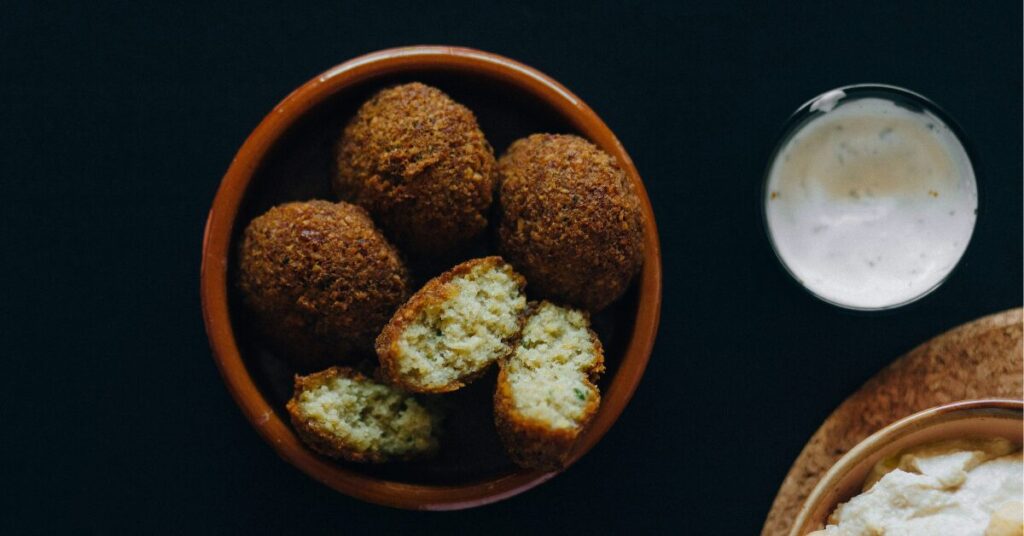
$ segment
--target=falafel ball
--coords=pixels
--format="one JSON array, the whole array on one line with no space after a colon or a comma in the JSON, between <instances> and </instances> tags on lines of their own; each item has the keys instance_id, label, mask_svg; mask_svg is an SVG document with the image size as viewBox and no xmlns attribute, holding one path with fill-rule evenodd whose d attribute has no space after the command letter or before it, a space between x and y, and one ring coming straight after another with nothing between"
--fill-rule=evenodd
<instances>
[{"instance_id":1,"label":"falafel ball","mask_svg":"<svg viewBox=\"0 0 1024 536\"><path fill-rule=\"evenodd\" d=\"M526 308L525 279L500 257L492 256L465 261L426 283L411 299L398 310L377 339L376 346L382 374L390 383L410 392L429 393L445 393L458 390L483 375L491 365L504 359L511 353L522 328L523 314Z\"/></svg>"},{"instance_id":2,"label":"falafel ball","mask_svg":"<svg viewBox=\"0 0 1024 536\"><path fill-rule=\"evenodd\" d=\"M486 214L492 201L494 154L478 125L473 113L436 88L419 83L411 83L382 90L365 103L346 127L337 147L337 172L332 183L339 197L366 208L391 239L413 254L450 252L466 244L487 227Z\"/></svg>"},{"instance_id":3,"label":"falafel ball","mask_svg":"<svg viewBox=\"0 0 1024 536\"><path fill-rule=\"evenodd\" d=\"M289 357L297 368L304 370L370 353L377 335L397 308L408 298L410 291L409 273L397 250L382 235L364 210L352 204L315 200L288 203L274 207L251 222L245 230L240 252L239 287L260 328L277 351Z\"/></svg>"},{"instance_id":4,"label":"falafel ball","mask_svg":"<svg viewBox=\"0 0 1024 536\"><path fill-rule=\"evenodd\" d=\"M572 135L535 134L513 143L497 165L501 219L498 231L499 250L508 261L526 276L533 290L542 296L597 312L621 296L641 266L643 247L643 217L636 192L615 159L585 139Z\"/></svg>"},{"instance_id":5,"label":"falafel ball","mask_svg":"<svg viewBox=\"0 0 1024 536\"><path fill-rule=\"evenodd\" d=\"M512 354L502 362L494 397L494 415L496 428L511 459L521 467L552 470L563 469L575 444L594 417L600 405L601 397L597 382L605 369L603 348L596 334L591 330L587 313L544 302L531 304L521 338Z\"/></svg>"},{"instance_id":6,"label":"falafel ball","mask_svg":"<svg viewBox=\"0 0 1024 536\"><path fill-rule=\"evenodd\" d=\"M368 462L377 463L394 460L411 460L429 457L437 452L442 415L438 407L426 404L396 388L378 382L351 368L335 366L306 376L295 375L294 394L286 407L297 434L310 448L324 455L356 462Z\"/></svg>"}]
</instances>

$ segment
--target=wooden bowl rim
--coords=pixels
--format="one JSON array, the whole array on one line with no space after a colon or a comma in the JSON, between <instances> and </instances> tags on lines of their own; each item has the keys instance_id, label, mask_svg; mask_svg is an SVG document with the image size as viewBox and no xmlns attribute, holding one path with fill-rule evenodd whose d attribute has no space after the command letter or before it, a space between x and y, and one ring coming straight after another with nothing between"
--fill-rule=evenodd
<instances>
[{"instance_id":1,"label":"wooden bowl rim","mask_svg":"<svg viewBox=\"0 0 1024 536\"><path fill-rule=\"evenodd\" d=\"M1024 420L1024 401L1009 399L982 399L960 401L927 409L894 422L864 439L838 460L824 475L808 496L800 510L788 536L804 536L808 531L815 530L821 521L816 514L824 501L836 502L831 491L850 473L893 443L905 437L929 428L953 421L982 418L1013 419ZM838 505L832 503L827 510L826 515Z\"/></svg>"},{"instance_id":2,"label":"wooden bowl rim","mask_svg":"<svg viewBox=\"0 0 1024 536\"><path fill-rule=\"evenodd\" d=\"M638 281L639 295L633 331L619 366L605 393L599 413L572 453L570 465L595 445L622 413L640 381L652 351L659 321L662 289L661 254L653 210L640 177L627 152L603 121L580 99L556 81L530 67L498 55L467 48L443 46L414 46L382 50L361 56L335 66L297 88L272 109L242 145L221 182L208 215L203 239L200 284L203 316L214 359L231 395L260 435L269 443L282 458L317 480L342 493L377 504L408 509L445 510L469 508L495 502L523 492L553 477L557 472L518 470L481 481L455 485L424 485L390 481L353 472L313 453L299 440L288 424L281 419L254 383L242 359L231 324L228 302L228 266L232 231L248 185L268 151L292 125L315 106L349 87L372 79L405 72L430 71L465 73L489 78L533 96L557 111L575 130L615 157L638 193L645 218L644 264Z\"/></svg>"}]
</instances>

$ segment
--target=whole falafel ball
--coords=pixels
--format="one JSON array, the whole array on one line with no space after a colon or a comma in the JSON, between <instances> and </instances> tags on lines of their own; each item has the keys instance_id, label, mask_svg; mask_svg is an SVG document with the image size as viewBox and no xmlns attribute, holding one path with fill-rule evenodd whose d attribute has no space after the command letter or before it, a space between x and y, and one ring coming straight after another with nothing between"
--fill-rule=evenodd
<instances>
[{"instance_id":1,"label":"whole falafel ball","mask_svg":"<svg viewBox=\"0 0 1024 536\"><path fill-rule=\"evenodd\" d=\"M409 274L398 252L382 235L364 210L352 204L315 200L278 205L253 220L245 230L240 252L239 283L246 304L252 311L261 330L277 350L290 358L296 367L306 370L371 352L375 338L394 312L410 296Z\"/></svg>"},{"instance_id":2,"label":"whole falafel ball","mask_svg":"<svg viewBox=\"0 0 1024 536\"><path fill-rule=\"evenodd\" d=\"M497 163L501 220L498 231L499 248L503 256L527 278L532 289L543 296L596 312L604 308L623 294L642 264L643 240L643 217L635 190L613 157L586 140L574 135L535 134L513 143Z\"/></svg>"},{"instance_id":3,"label":"whole falafel ball","mask_svg":"<svg viewBox=\"0 0 1024 536\"><path fill-rule=\"evenodd\" d=\"M480 233L487 225L486 214L492 201L494 157L493 150L482 133L472 112L436 88L419 83L411 83L382 90L365 103L346 127L337 147L337 171L332 185L341 198L366 208L391 239L413 254L437 253L455 250Z\"/></svg>"}]
</instances>

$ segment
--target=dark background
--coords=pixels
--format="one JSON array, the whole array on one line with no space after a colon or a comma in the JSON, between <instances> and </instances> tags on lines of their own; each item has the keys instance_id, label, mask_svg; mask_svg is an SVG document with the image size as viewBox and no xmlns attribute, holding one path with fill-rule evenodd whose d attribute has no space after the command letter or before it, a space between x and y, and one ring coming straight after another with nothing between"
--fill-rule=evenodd
<instances>
[{"instance_id":1,"label":"dark background","mask_svg":"<svg viewBox=\"0 0 1024 536\"><path fill-rule=\"evenodd\" d=\"M311 7L259 1L177 6L138 2L14 3L0 16L0 235L4 247L2 313L5 337L2 416L3 480L0 532L92 531L351 532L357 529L571 533L678 530L700 534L758 533L778 485L807 438L842 399L890 360L937 333L977 317L1022 304L1022 15L1020 2L833 2L672 5L619 3L426 3L418 7L380 2L332 3ZM220 178L251 129L286 93L334 64L375 49L422 42L471 46L517 58L564 83L599 112L630 152L654 202L664 253L665 286L661 330L647 374L620 421L596 448L566 473L528 493L495 505L459 513L413 513L367 505L335 493L281 461L250 427L227 394L210 356L199 310L198 277L203 223ZM802 102L826 89L867 80L901 85L930 96L958 120L977 152L982 204L974 240L960 268L940 290L916 305L883 315L853 315L817 302L792 284L776 262L760 227L757 199L763 168L783 121Z\"/></svg>"}]
</instances>

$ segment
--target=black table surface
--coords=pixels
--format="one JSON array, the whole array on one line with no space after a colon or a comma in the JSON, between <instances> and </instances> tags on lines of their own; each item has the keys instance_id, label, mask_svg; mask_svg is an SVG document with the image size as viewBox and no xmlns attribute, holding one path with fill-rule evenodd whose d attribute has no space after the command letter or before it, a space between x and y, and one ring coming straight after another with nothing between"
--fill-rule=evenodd
<instances>
[{"instance_id":1,"label":"black table surface","mask_svg":"<svg viewBox=\"0 0 1024 536\"><path fill-rule=\"evenodd\" d=\"M319 6L257 1L180 5L137 2L14 3L0 17L0 182L3 186L3 314L7 346L4 375L2 532L258 532L463 531L488 533L678 531L700 534L756 534L787 469L813 431L839 402L892 359L941 331L977 317L1022 304L1022 3L923 2L687 3L446 3L329 2ZM664 302L660 331L648 371L628 408L604 440L572 469L530 492L497 504L458 513L408 512L365 504L330 490L282 461L254 432L226 392L210 355L199 311L198 278L203 222L220 179L250 129L289 91L332 65L374 49L421 43L465 45L499 53L534 66L565 84L598 111L632 155L654 204L664 256ZM977 152L982 201L974 240L958 271L938 291L918 304L886 314L856 316L816 301L788 280L764 239L757 199L764 167L783 120L805 100L830 88L861 81L901 85L929 96L957 119Z\"/></svg>"}]
</instances>

